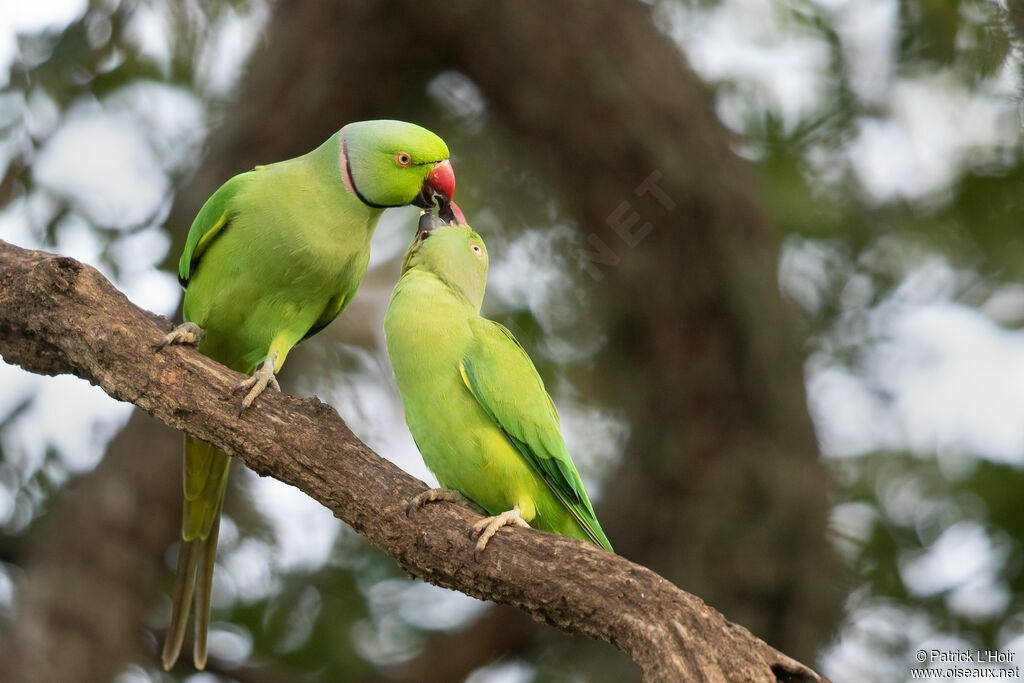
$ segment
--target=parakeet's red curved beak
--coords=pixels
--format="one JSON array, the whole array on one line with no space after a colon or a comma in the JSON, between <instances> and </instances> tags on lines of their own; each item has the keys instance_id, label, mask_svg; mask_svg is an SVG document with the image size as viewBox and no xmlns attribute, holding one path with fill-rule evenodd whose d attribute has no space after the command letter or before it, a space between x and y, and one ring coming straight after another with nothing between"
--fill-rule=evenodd
<instances>
[{"instance_id":1,"label":"parakeet's red curved beak","mask_svg":"<svg viewBox=\"0 0 1024 683\"><path fill-rule=\"evenodd\" d=\"M453 168L449 160L446 160L436 163L428 175L427 182L434 190L437 193L449 200L453 197L455 189L455 176Z\"/></svg>"},{"instance_id":2,"label":"parakeet's red curved beak","mask_svg":"<svg viewBox=\"0 0 1024 683\"><path fill-rule=\"evenodd\" d=\"M436 163L430 171L417 197L411 203L423 209L433 209L435 195L441 195L443 201L449 201L454 194L455 186L455 177L453 167L448 159Z\"/></svg>"}]
</instances>

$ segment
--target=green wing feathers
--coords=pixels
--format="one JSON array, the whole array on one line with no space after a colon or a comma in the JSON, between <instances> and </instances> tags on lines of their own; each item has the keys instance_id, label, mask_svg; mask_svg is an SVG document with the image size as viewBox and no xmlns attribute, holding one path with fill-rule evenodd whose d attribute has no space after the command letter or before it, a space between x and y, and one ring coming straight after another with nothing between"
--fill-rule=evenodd
<instances>
[{"instance_id":1,"label":"green wing feathers","mask_svg":"<svg viewBox=\"0 0 1024 683\"><path fill-rule=\"evenodd\" d=\"M179 263L178 279L183 287L187 285L201 258L209 246L223 231L229 225L232 215L232 201L240 189L250 181L256 171L250 171L233 177L218 189L207 201L201 209L191 227Z\"/></svg>"},{"instance_id":2,"label":"green wing feathers","mask_svg":"<svg viewBox=\"0 0 1024 683\"><path fill-rule=\"evenodd\" d=\"M475 341L463 358L460 367L464 382L480 405L580 525L593 542L609 550L611 546L601 527L562 437L557 412L532 361L512 334L501 325L483 318L469 320Z\"/></svg>"}]
</instances>

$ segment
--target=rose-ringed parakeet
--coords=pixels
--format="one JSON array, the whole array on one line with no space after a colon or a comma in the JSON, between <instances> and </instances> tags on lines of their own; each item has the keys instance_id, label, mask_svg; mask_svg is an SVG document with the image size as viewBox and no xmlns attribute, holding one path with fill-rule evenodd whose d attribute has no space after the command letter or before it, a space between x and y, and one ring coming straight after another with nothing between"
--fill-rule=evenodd
<instances>
[{"instance_id":1,"label":"rose-ringed parakeet","mask_svg":"<svg viewBox=\"0 0 1024 683\"><path fill-rule=\"evenodd\" d=\"M395 288L385 318L386 343L410 431L426 463L445 489L433 489L415 498L409 509L434 499L460 500L460 494L492 516L474 526L479 554L500 526L513 525L533 527L592 542L611 551L562 437L557 412L532 361L507 328L480 316L489 259L482 238L465 223L455 205L450 224L429 213L422 214L419 230L403 261L401 278Z\"/></svg>"},{"instance_id":2,"label":"rose-ringed parakeet","mask_svg":"<svg viewBox=\"0 0 1024 683\"><path fill-rule=\"evenodd\" d=\"M248 389L239 414L269 385L279 388L275 376L293 345L327 327L353 298L367 268L371 238L384 208L413 204L432 207L435 192L450 200L456 184L446 144L432 132L407 122L382 120L348 124L311 152L297 158L263 166L231 178L210 197L194 220L180 261L179 278L185 289L183 316L187 322L170 333L159 348L168 343L198 343L199 352L251 377L235 389ZM162 657L165 668L171 668L179 655L194 590L196 605L194 664L201 670L206 664L211 587L220 515L226 487L229 456L202 441L186 435L184 457L184 512L171 624L167 634Z\"/></svg>"}]
</instances>

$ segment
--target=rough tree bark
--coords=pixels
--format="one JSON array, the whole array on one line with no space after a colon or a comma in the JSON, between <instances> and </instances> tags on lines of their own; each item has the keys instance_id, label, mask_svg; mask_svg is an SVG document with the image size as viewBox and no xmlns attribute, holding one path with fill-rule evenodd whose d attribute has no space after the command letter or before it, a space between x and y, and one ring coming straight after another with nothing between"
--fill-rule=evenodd
<instances>
[{"instance_id":1,"label":"rough tree bark","mask_svg":"<svg viewBox=\"0 0 1024 683\"><path fill-rule=\"evenodd\" d=\"M168 321L134 306L93 268L68 258L22 249L0 241L0 350L5 360L40 374L71 373L97 384L116 399L132 402L169 425L212 442L260 473L299 487L396 559L405 570L423 579L483 599L512 604L565 631L605 640L625 652L640 666L647 681L821 681L819 675L771 647L650 570L585 543L535 531L510 530L499 533L482 560L476 561L467 531L475 515L471 511L447 504L431 505L409 518L404 505L424 485L371 451L351 433L334 410L315 399L302 399L274 392L262 397L255 407L237 419L230 389L242 376L185 347L154 354L154 345L170 327Z\"/></svg>"}]
</instances>

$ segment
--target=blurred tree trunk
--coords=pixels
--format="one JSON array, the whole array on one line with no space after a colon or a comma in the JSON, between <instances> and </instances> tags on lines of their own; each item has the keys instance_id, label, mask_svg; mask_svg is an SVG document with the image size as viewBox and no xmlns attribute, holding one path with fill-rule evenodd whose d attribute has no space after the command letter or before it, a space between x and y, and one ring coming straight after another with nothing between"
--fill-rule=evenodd
<instances>
[{"instance_id":1,"label":"blurred tree trunk","mask_svg":"<svg viewBox=\"0 0 1024 683\"><path fill-rule=\"evenodd\" d=\"M17 630L6 641L0 662L4 680L20 683L47 683L67 681L104 683L113 679L129 661L156 660L156 650L146 653L138 633L168 573L163 558L180 522L180 477L180 437L172 430L137 409L124 429L110 443L106 455L98 467L71 484L32 542L24 565L26 579L19 596Z\"/></svg>"},{"instance_id":2,"label":"blurred tree trunk","mask_svg":"<svg viewBox=\"0 0 1024 683\"><path fill-rule=\"evenodd\" d=\"M714 115L711 93L687 67L677 47L656 28L649 6L638 2L406 2L277 4L265 47L254 56L239 103L212 144L209 159L193 183L191 206L233 172L308 150L346 121L382 117L406 118L431 126L451 142L455 157L472 159L477 150L459 148L425 95L428 82L444 69L456 69L471 78L487 101L487 122L508 136L531 164L546 171L550 189L573 213L580 237L583 286L609 337L586 388L610 407L623 411L632 428L627 451L597 511L618 551L696 593L777 647L811 661L834 627L838 607L837 570L826 536L827 483L805 406L800 339L790 325L776 285L777 239L761 209L755 173L729 149L730 137ZM480 645L481 664L500 650L499 642ZM464 171L470 164L458 165L460 186L475 183Z\"/></svg>"}]
</instances>

